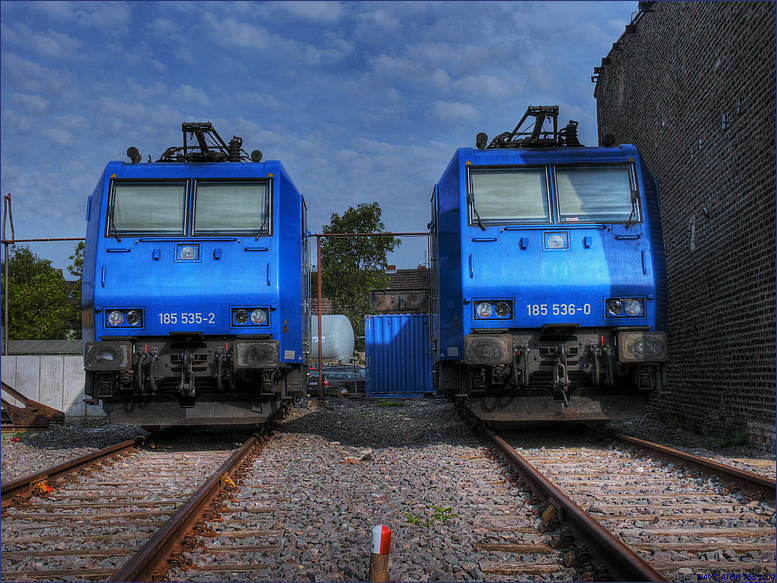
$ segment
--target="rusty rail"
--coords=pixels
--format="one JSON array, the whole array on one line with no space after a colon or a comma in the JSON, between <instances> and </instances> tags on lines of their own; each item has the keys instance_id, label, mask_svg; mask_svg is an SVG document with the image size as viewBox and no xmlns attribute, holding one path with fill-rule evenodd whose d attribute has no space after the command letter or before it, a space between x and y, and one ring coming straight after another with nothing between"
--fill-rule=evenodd
<instances>
[{"instance_id":1,"label":"rusty rail","mask_svg":"<svg viewBox=\"0 0 777 583\"><path fill-rule=\"evenodd\" d=\"M662 582L666 579L617 538L603 527L543 475L501 438L489 429L481 428L486 437L504 454L509 464L518 471L522 478L528 482L534 492L547 503L556 508L560 519L585 539L586 544L612 568L622 580L633 581L651 581Z\"/></svg>"},{"instance_id":2,"label":"rusty rail","mask_svg":"<svg viewBox=\"0 0 777 583\"><path fill-rule=\"evenodd\" d=\"M731 481L748 493L761 492L772 500L775 500L775 480L764 477L751 472L741 470L717 462L643 440L638 438L615 432L610 432L611 436L616 439L636 446L648 452L661 455L677 463L685 463L703 472L708 475L721 476Z\"/></svg>"},{"instance_id":3,"label":"rusty rail","mask_svg":"<svg viewBox=\"0 0 777 583\"><path fill-rule=\"evenodd\" d=\"M3 509L15 503L17 498L30 496L35 485L76 472L81 469L124 452L135 447L142 445L147 437L141 436L103 449L39 472L10 482L1 487L1 501Z\"/></svg>"},{"instance_id":4,"label":"rusty rail","mask_svg":"<svg viewBox=\"0 0 777 583\"><path fill-rule=\"evenodd\" d=\"M200 517L203 511L220 493L230 475L250 453L253 447L259 443L260 433L255 433L201 486L189 500L175 512L171 518L155 533L148 540L139 551L128 560L108 581L153 581L156 571L166 572L168 567L164 562L171 556Z\"/></svg>"}]
</instances>

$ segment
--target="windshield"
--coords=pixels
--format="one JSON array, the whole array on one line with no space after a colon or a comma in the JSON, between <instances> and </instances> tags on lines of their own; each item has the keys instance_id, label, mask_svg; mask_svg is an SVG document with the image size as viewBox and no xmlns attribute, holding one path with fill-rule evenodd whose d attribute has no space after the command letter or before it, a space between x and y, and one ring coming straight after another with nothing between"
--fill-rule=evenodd
<instances>
[{"instance_id":1,"label":"windshield","mask_svg":"<svg viewBox=\"0 0 777 583\"><path fill-rule=\"evenodd\" d=\"M186 191L186 183L145 183L115 183L112 212L109 217L108 233L159 233L168 235L179 235L184 233L184 214Z\"/></svg>"},{"instance_id":2,"label":"windshield","mask_svg":"<svg viewBox=\"0 0 777 583\"><path fill-rule=\"evenodd\" d=\"M195 202L194 234L211 233L249 233L257 235L270 234L269 209L269 182L236 183L232 182L199 182L196 189Z\"/></svg>"},{"instance_id":3,"label":"windshield","mask_svg":"<svg viewBox=\"0 0 777 583\"><path fill-rule=\"evenodd\" d=\"M625 222L640 222L638 207L632 200L632 191L636 190L632 179L631 166L623 166L556 168L556 183L560 222L574 223L579 222L616 223Z\"/></svg>"},{"instance_id":4,"label":"windshield","mask_svg":"<svg viewBox=\"0 0 777 583\"><path fill-rule=\"evenodd\" d=\"M544 168L529 168L525 169L473 169L470 174L471 197L470 206L470 224L478 224L478 219L485 224L490 223L494 224L535 222L546 223L550 222L546 172Z\"/></svg>"}]
</instances>

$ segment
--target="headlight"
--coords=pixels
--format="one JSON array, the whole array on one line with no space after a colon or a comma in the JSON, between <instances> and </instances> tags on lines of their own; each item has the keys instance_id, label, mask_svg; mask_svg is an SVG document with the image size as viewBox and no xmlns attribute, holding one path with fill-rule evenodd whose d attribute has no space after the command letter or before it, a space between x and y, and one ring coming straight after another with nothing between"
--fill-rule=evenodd
<instances>
[{"instance_id":1,"label":"headlight","mask_svg":"<svg viewBox=\"0 0 777 583\"><path fill-rule=\"evenodd\" d=\"M185 261L196 261L199 255L198 250L198 246L194 245L178 245L178 259Z\"/></svg>"},{"instance_id":2,"label":"headlight","mask_svg":"<svg viewBox=\"0 0 777 583\"><path fill-rule=\"evenodd\" d=\"M140 310L130 310L126 315L126 320L127 324L133 326L139 324L142 319Z\"/></svg>"},{"instance_id":3,"label":"headlight","mask_svg":"<svg viewBox=\"0 0 777 583\"><path fill-rule=\"evenodd\" d=\"M234 312L234 319L237 324L243 324L247 323L250 317L248 311L243 309L239 309Z\"/></svg>"},{"instance_id":4,"label":"headlight","mask_svg":"<svg viewBox=\"0 0 777 583\"><path fill-rule=\"evenodd\" d=\"M612 298L605 300L606 306L605 317L614 317L629 318L640 317L644 315L644 300L640 298Z\"/></svg>"},{"instance_id":5,"label":"headlight","mask_svg":"<svg viewBox=\"0 0 777 583\"><path fill-rule=\"evenodd\" d=\"M124 321L124 314L118 311L114 311L110 312L108 316L108 321L109 325L114 326L120 326Z\"/></svg>"},{"instance_id":6,"label":"headlight","mask_svg":"<svg viewBox=\"0 0 777 583\"><path fill-rule=\"evenodd\" d=\"M642 307L639 301L632 299L628 299L623 301L623 308L626 313L630 316L634 317L642 315Z\"/></svg>"},{"instance_id":7,"label":"headlight","mask_svg":"<svg viewBox=\"0 0 777 583\"><path fill-rule=\"evenodd\" d=\"M566 233L545 233L545 247L548 249L566 249L568 246L568 241Z\"/></svg>"},{"instance_id":8,"label":"headlight","mask_svg":"<svg viewBox=\"0 0 777 583\"><path fill-rule=\"evenodd\" d=\"M511 319L513 310L513 302L509 300L495 300L476 300L473 302L475 306L475 313L474 318L478 320L484 320Z\"/></svg>"},{"instance_id":9,"label":"headlight","mask_svg":"<svg viewBox=\"0 0 777 583\"><path fill-rule=\"evenodd\" d=\"M495 307L495 312L497 316L501 318L509 318L511 311L511 307L509 303L505 302L498 302Z\"/></svg>"},{"instance_id":10,"label":"headlight","mask_svg":"<svg viewBox=\"0 0 777 583\"><path fill-rule=\"evenodd\" d=\"M487 318L491 316L493 310L491 304L484 302L476 305L476 313L478 317L483 319Z\"/></svg>"},{"instance_id":11,"label":"headlight","mask_svg":"<svg viewBox=\"0 0 777 583\"><path fill-rule=\"evenodd\" d=\"M143 328L143 310L138 308L134 309L120 309L106 310L106 327Z\"/></svg>"},{"instance_id":12,"label":"headlight","mask_svg":"<svg viewBox=\"0 0 777 583\"><path fill-rule=\"evenodd\" d=\"M238 326L265 326L269 325L269 321L267 308L249 307L244 308L233 308L231 312L232 318L232 324Z\"/></svg>"},{"instance_id":13,"label":"headlight","mask_svg":"<svg viewBox=\"0 0 777 583\"><path fill-rule=\"evenodd\" d=\"M256 309L251 312L251 316L250 318L252 323L256 325L260 325L264 323L267 319L267 315L265 311L261 309Z\"/></svg>"}]
</instances>

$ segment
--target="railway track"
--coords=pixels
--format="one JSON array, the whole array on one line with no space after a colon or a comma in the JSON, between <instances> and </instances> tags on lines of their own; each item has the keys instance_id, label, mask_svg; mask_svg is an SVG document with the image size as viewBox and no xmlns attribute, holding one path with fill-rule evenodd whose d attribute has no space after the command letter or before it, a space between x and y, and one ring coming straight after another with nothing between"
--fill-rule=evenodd
<instances>
[{"instance_id":1,"label":"railway track","mask_svg":"<svg viewBox=\"0 0 777 583\"><path fill-rule=\"evenodd\" d=\"M389 523L394 532L389 580L473 580L508 581L539 578L553 580L578 579L581 573L564 565L565 553L549 546L550 536L537 530L538 512L530 493L524 496L505 475L510 468L490 454L483 441L463 427L452 414L447 420L453 427L437 426L434 443L429 441L430 426L416 426L415 419L398 415L401 425L389 434L376 430L350 435L353 425L341 426L331 412L324 410L290 419L279 429L280 433L235 480L237 486L216 513L202 523L201 534L166 573L170 581L233 581L366 580L370 528L378 523ZM425 477L425 491L416 490L411 474ZM366 505L353 509L350 502L367 496ZM475 537L462 540L461 531L465 527Z\"/></svg>"},{"instance_id":2,"label":"railway track","mask_svg":"<svg viewBox=\"0 0 777 583\"><path fill-rule=\"evenodd\" d=\"M388 524L393 532L389 580L694 580L697 574L739 573L766 580L774 576L774 499L759 486L749 487L694 474L694 468L637 453L637 444L568 442L554 445L547 435L540 435L543 444L513 443L558 489L548 494L511 459L466 425L445 402L436 401L381 408L367 402L339 401L332 407L294 408L257 453L258 435L237 448L234 438L207 447L157 440L117 445L113 459L68 480L52 470L27 483L30 500L25 503L25 487L16 487L14 505L7 505L13 483L3 486L2 578L18 580L111 580L232 581L367 580L370 529L377 524ZM595 517L599 529L618 540L601 546L574 515ZM625 548L627 558L613 556L608 544ZM564 506L564 493L583 510Z\"/></svg>"},{"instance_id":3,"label":"railway track","mask_svg":"<svg viewBox=\"0 0 777 583\"><path fill-rule=\"evenodd\" d=\"M175 542L182 514L191 514L195 501L203 499L202 487L210 482L224 480L224 462L235 449L234 436L230 434L209 440L206 449L187 438L138 438L3 486L2 553L2 578L20 581L57 580L141 580L151 573L144 568L155 566L154 559L164 547L159 539ZM255 435L241 449L250 448L259 436Z\"/></svg>"},{"instance_id":4,"label":"railway track","mask_svg":"<svg viewBox=\"0 0 777 583\"><path fill-rule=\"evenodd\" d=\"M573 522L574 542L568 532L566 545L557 539L555 544L570 547L577 555L581 544L587 545L581 561L590 563L587 552L594 549L603 554L619 578L637 580L715 580L722 575L747 580L773 581L775 576L775 514L774 481L626 436L614 434L609 441L581 444L581 436L563 439L547 435L539 439L517 434L501 437L487 430L487 435L520 472L542 495L549 507L548 516L559 515Z\"/></svg>"}]
</instances>

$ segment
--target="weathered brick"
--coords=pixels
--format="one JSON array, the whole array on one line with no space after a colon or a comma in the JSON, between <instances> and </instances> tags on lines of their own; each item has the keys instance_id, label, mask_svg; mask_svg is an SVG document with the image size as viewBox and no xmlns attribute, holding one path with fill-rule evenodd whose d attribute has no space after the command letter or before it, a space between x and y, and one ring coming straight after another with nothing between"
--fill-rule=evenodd
<instances>
[{"instance_id":1,"label":"weathered brick","mask_svg":"<svg viewBox=\"0 0 777 583\"><path fill-rule=\"evenodd\" d=\"M601 141L605 133L613 133L620 143L637 144L659 186L667 257L670 355L667 395L652 400L652 408L697 431L717 433L747 432L753 442L774 451L775 433L777 265L775 167L776 56L774 2L640 2L640 14L634 19L636 33L623 35L598 76L595 92Z\"/></svg>"}]
</instances>

